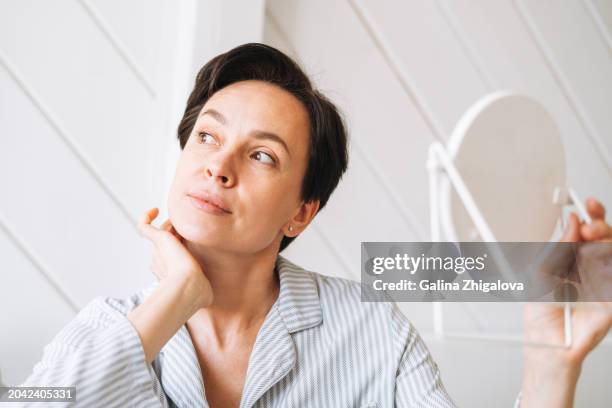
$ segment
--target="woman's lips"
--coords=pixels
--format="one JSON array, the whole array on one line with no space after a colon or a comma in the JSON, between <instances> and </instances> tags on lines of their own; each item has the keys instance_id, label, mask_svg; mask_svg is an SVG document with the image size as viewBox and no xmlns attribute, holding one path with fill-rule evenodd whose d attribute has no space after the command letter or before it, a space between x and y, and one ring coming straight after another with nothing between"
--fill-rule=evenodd
<instances>
[{"instance_id":1,"label":"woman's lips","mask_svg":"<svg viewBox=\"0 0 612 408\"><path fill-rule=\"evenodd\" d=\"M201 210L210 214L217 215L229 215L230 213L219 207L207 201L192 196L188 196L192 204L197 208Z\"/></svg>"}]
</instances>

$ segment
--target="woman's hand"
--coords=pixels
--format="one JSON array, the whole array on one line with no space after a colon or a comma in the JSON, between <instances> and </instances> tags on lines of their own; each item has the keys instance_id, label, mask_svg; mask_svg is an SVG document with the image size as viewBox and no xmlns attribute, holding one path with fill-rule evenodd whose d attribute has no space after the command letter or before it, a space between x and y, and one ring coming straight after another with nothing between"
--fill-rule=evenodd
<instances>
[{"instance_id":1,"label":"woman's hand","mask_svg":"<svg viewBox=\"0 0 612 408\"><path fill-rule=\"evenodd\" d=\"M169 220L165 222L158 228L150 224L158 216L158 208L147 211L138 227L141 234L152 242L155 246L151 264L151 269L160 282L151 295L146 298L144 302L128 313L127 317L138 333L143 347L145 361L149 363L153 360L162 348L189 319L196 311L211 304L213 300L212 288L201 267L184 245L184 240L175 230Z\"/></svg>"},{"instance_id":2,"label":"woman's hand","mask_svg":"<svg viewBox=\"0 0 612 408\"><path fill-rule=\"evenodd\" d=\"M537 347L526 345L524 349L524 359L521 408L530 407L572 407L577 383L585 357L602 341L612 324L612 305L593 304L576 308L571 311L572 331L572 343L570 347L564 347L564 315L562 306L543 304L532 304L525 307L525 324L526 340L540 343L555 344L559 347Z\"/></svg>"},{"instance_id":3,"label":"woman's hand","mask_svg":"<svg viewBox=\"0 0 612 408\"><path fill-rule=\"evenodd\" d=\"M564 310L562 306L536 303L526 305L524 317L525 341L536 343L558 345L558 347L540 347L524 346L524 356L523 397L520 407L571 407L573 404L575 388L584 359L603 339L612 326L612 302L593 302L572 308L571 314L572 330L572 343L570 347L564 347ZM605 223L605 209L597 200L587 199L587 210L593 221L590 225L580 221L574 213L570 214L570 219L561 241L566 242L596 241L603 242L612 241L612 228Z\"/></svg>"},{"instance_id":4,"label":"woman's hand","mask_svg":"<svg viewBox=\"0 0 612 408\"><path fill-rule=\"evenodd\" d=\"M150 240L155 245L150 265L150 269L162 285L167 281L171 283L179 283L188 282L198 288L196 299L192 299L197 309L209 306L213 300L213 294L211 286L200 265L184 245L184 238L180 236L173 226L169 218L158 228L151 224L159 212L157 208L153 208L145 213L139 225L139 230L142 236Z\"/></svg>"}]
</instances>

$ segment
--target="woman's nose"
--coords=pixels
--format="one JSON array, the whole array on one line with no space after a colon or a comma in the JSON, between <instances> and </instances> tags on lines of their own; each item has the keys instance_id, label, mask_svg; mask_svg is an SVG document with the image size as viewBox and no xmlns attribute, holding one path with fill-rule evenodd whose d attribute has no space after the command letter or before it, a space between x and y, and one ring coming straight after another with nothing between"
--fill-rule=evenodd
<instances>
[{"instance_id":1,"label":"woman's nose","mask_svg":"<svg viewBox=\"0 0 612 408\"><path fill-rule=\"evenodd\" d=\"M227 155L218 155L220 156L211 159L208 163L205 169L205 173L207 177L215 179L213 181L220 184L225 187L231 187L235 182L235 175L232 168L231 162L231 158Z\"/></svg>"}]
</instances>

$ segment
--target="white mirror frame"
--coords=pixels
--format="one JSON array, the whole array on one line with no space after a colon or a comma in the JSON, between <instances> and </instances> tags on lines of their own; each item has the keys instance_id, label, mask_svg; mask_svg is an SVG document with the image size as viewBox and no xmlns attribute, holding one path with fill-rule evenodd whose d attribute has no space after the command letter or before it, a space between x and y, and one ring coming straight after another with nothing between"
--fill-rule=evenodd
<instances>
[{"instance_id":1,"label":"white mirror frame","mask_svg":"<svg viewBox=\"0 0 612 408\"><path fill-rule=\"evenodd\" d=\"M430 219L431 241L438 242L442 240L442 222L452 222L452 217L443 210L448 212L448 208L442 209L440 205L440 196L443 181L450 182L464 206L480 236L484 241L493 243L498 241L475 201L447 149L440 142L434 142L430 146L426 165L429 177L430 195ZM569 302L564 303L564 345L557 345L525 342L522 336L494 335L453 332L449 332L444 329L443 310L443 302L433 302L433 317L434 333L438 338L498 341L528 344L535 346L556 347L570 347L572 342L571 307ZM577 212L587 223L592 222L577 194L570 186L557 186L551 199L552 203L560 206L575 205ZM486 96L480 100L467 112L465 116L470 116L469 120L474 120L479 112L489 104L513 93L502 91ZM495 257L503 272L510 273L511 269L504 256L498 253ZM562 210L559 220L563 226ZM452 226L445 231L454 230ZM460 121L460 127L466 125Z\"/></svg>"}]
</instances>

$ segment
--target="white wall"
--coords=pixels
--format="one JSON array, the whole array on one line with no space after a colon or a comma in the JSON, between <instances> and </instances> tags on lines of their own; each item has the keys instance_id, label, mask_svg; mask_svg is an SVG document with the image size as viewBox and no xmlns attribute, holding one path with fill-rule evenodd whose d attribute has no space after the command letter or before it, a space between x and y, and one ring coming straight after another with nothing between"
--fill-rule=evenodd
<instances>
[{"instance_id":1,"label":"white wall","mask_svg":"<svg viewBox=\"0 0 612 408\"><path fill-rule=\"evenodd\" d=\"M359 279L360 241L407 241L429 239L427 180L424 164L427 147L434 140L445 141L458 118L480 95L503 87L531 94L545 104L557 119L567 148L570 180L581 195L595 195L612 209L612 120L608 112L612 99L612 7L608 0L519 1L503 0L415 0L400 2L365 0L269 0L264 10L264 1L166 0L1 0L0 7L0 311L0 369L3 383L19 383L41 356L43 345L95 295L126 296L149 282L149 245L138 236L134 224L144 210L157 205L165 213L165 197L178 149L174 133L197 69L212 56L242 42L263 40L297 57L318 84L344 110L352 136L349 172L312 226L284 254L303 266L327 274ZM430 304L401 304L404 311L424 335L441 368L446 385L461 407L510 406L520 386L520 346L495 343L444 341L433 339ZM468 304L444 308L448 328L495 331L520 329L520 311L517 305ZM585 365L576 405L583 407L611 406L612 396L605 380L610 377L611 347L598 349Z\"/></svg>"},{"instance_id":2,"label":"white wall","mask_svg":"<svg viewBox=\"0 0 612 408\"><path fill-rule=\"evenodd\" d=\"M372 0L268 0L264 40L298 58L320 86L338 103L347 116L352 136L349 172L313 226L285 252L300 264L325 273L358 277L361 241L408 241L429 239L429 209L425 163L427 148L433 140L446 141L459 117L480 97L499 88L523 92L541 101L558 121L567 153L569 181L583 198L590 195L600 198L609 209L612 204L612 93L612 9L610 1L570 0L412 0L408 1ZM460 406L478 407L511 406L521 385L521 348L518 344L475 341L440 341L433 337L431 304L406 304L399 305L425 337L441 368L444 382ZM445 329L481 334L521 334L521 304L444 304ZM585 365L576 400L577 407L612 406L612 393L608 387L612 349L609 342L591 355Z\"/></svg>"}]
</instances>

